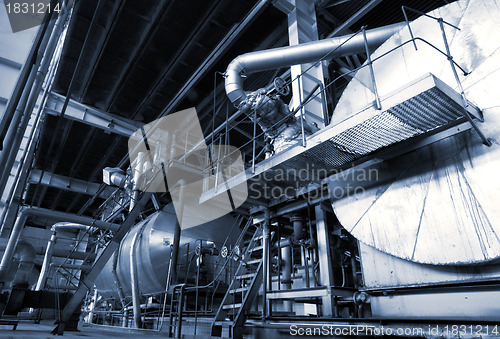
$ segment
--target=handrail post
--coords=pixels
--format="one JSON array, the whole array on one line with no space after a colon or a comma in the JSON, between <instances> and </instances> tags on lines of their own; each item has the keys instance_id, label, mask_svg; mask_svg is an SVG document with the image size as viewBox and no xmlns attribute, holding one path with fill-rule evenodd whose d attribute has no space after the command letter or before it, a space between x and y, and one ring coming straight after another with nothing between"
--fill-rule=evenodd
<instances>
[{"instance_id":1,"label":"handrail post","mask_svg":"<svg viewBox=\"0 0 500 339\"><path fill-rule=\"evenodd\" d=\"M474 122L472 118L467 110L468 104L464 91L463 87L457 73L450 50L444 27L444 22L442 18L437 19L440 26L441 31L445 46L447 58L449 62L460 92L461 96L463 109L463 113L473 128L478 134L482 140L484 145L488 146L488 147L492 146L491 140L487 138L477 126Z\"/></svg>"},{"instance_id":2,"label":"handrail post","mask_svg":"<svg viewBox=\"0 0 500 339\"><path fill-rule=\"evenodd\" d=\"M372 82L373 91L375 96L375 101L377 111L382 109L380 98L378 94L376 82L371 58L367 40L365 27L362 27L365 49L367 56L367 61L370 71L371 78Z\"/></svg>"}]
</instances>

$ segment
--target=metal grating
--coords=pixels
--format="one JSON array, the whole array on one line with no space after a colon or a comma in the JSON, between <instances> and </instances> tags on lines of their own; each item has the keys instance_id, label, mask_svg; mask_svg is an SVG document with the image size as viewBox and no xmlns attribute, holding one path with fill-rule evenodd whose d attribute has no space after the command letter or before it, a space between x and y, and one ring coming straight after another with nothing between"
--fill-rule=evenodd
<instances>
[{"instance_id":1,"label":"metal grating","mask_svg":"<svg viewBox=\"0 0 500 339\"><path fill-rule=\"evenodd\" d=\"M429 132L434 129L452 122L462 117L462 107L450 99L441 91L437 88L432 88L393 107L337 135L330 139L340 150L357 155L365 155L382 148L424 133Z\"/></svg>"}]
</instances>

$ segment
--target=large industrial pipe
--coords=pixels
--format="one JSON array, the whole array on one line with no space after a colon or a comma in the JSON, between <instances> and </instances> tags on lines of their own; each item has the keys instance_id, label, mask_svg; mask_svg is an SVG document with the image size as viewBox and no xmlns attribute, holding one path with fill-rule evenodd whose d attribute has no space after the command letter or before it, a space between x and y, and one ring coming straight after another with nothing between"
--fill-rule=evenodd
<instances>
[{"instance_id":1,"label":"large industrial pipe","mask_svg":"<svg viewBox=\"0 0 500 339\"><path fill-rule=\"evenodd\" d=\"M54 21L48 20L49 16L54 15L54 12L50 13L49 10L45 15L43 24L39 28L27 58L20 72L20 75L9 100L0 124L0 150L4 150L3 142L8 130L11 126L16 109L23 93L26 89L26 85L30 80L30 78L34 78L36 70L34 66L38 54L43 53L42 40L51 32L46 32Z\"/></svg>"},{"instance_id":2,"label":"large industrial pipe","mask_svg":"<svg viewBox=\"0 0 500 339\"><path fill-rule=\"evenodd\" d=\"M31 114L35 106L42 88L45 77L48 71L61 34L63 30L66 18L70 11L66 8L65 14L59 17L54 25L53 33L43 42L46 46L46 50L44 55L39 55L37 63L41 62L36 74L31 91L27 89L25 91L29 96L20 108L20 111L15 113L20 115L17 123L9 129L9 133L5 141L5 148L0 154L0 167L1 171L0 182L0 194L3 193L7 183L11 169L15 161L16 156L32 114ZM26 96L23 93L23 98Z\"/></svg>"},{"instance_id":3,"label":"large industrial pipe","mask_svg":"<svg viewBox=\"0 0 500 339\"><path fill-rule=\"evenodd\" d=\"M58 223L53 225L51 229L52 233L51 237L48 242L44 258L38 280L35 289L35 291L43 290L49 273L52 256L58 231L62 231L66 230L71 231L73 230L84 231L88 230L91 226L84 225L72 223L62 222L64 223Z\"/></svg>"},{"instance_id":4,"label":"large industrial pipe","mask_svg":"<svg viewBox=\"0 0 500 339\"><path fill-rule=\"evenodd\" d=\"M277 69L294 65L341 57L365 52L365 42L362 34L358 34L353 37L352 35L327 39L291 46L248 53L239 56L230 63L226 71L225 88L227 94L232 103L239 105L246 97L246 93L243 89L243 74L247 75L251 73L273 69ZM391 36L404 27L406 23L399 23L366 31L368 47L373 50L379 46Z\"/></svg>"},{"instance_id":5,"label":"large industrial pipe","mask_svg":"<svg viewBox=\"0 0 500 339\"><path fill-rule=\"evenodd\" d=\"M19 214L15 224L11 232L10 237L0 264L0 291L5 281L5 276L10 264L22 230L28 217L35 216L50 219L62 220L96 227L114 231L117 231L120 225L115 224L83 216L40 208L34 207L22 209Z\"/></svg>"},{"instance_id":6,"label":"large industrial pipe","mask_svg":"<svg viewBox=\"0 0 500 339\"><path fill-rule=\"evenodd\" d=\"M29 280L29 276L33 268L35 261L35 251L32 245L24 241L20 241L17 247L15 254L19 259L19 262L12 285L27 284Z\"/></svg>"}]
</instances>

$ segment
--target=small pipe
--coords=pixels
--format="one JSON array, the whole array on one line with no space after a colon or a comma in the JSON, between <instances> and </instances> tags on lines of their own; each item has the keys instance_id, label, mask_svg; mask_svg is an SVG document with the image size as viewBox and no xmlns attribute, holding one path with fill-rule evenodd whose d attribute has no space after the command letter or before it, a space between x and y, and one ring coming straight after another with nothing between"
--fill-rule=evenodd
<instances>
[{"instance_id":1,"label":"small pipe","mask_svg":"<svg viewBox=\"0 0 500 339\"><path fill-rule=\"evenodd\" d=\"M281 283L282 283L283 289L288 290L292 289L292 267L291 250L291 246L286 246L281 248L281 256L283 260L284 265L281 266L281 272L283 276ZM284 310L287 312L293 312L293 306L291 300L284 300L283 303Z\"/></svg>"},{"instance_id":2,"label":"small pipe","mask_svg":"<svg viewBox=\"0 0 500 339\"><path fill-rule=\"evenodd\" d=\"M53 249L55 245L56 237L56 232L53 232L50 239L49 239L45 253L44 258L39 276L35 289L35 291L39 291L44 289L50 268L50 263L52 256Z\"/></svg>"},{"instance_id":3,"label":"small pipe","mask_svg":"<svg viewBox=\"0 0 500 339\"><path fill-rule=\"evenodd\" d=\"M171 263L172 267L171 272L171 281L178 282L178 277L177 266L178 260L179 248L181 233L181 228L183 216L184 202L184 191L185 181L181 179L178 184L180 186L178 208L176 211L177 219L175 226L174 236L172 244L172 250Z\"/></svg>"},{"instance_id":4,"label":"small pipe","mask_svg":"<svg viewBox=\"0 0 500 339\"><path fill-rule=\"evenodd\" d=\"M143 152L138 152L136 159L134 168L132 168L133 170L133 181L134 179L133 186L133 191L131 197L129 210L131 211L134 207L139 197L140 189L140 182L143 171L143 168L146 154Z\"/></svg>"},{"instance_id":5,"label":"small pipe","mask_svg":"<svg viewBox=\"0 0 500 339\"><path fill-rule=\"evenodd\" d=\"M294 240L299 241L297 240L301 240L305 238L305 234L303 224L303 218L300 214L296 214L290 218L293 224L294 236Z\"/></svg>"},{"instance_id":6,"label":"small pipe","mask_svg":"<svg viewBox=\"0 0 500 339\"><path fill-rule=\"evenodd\" d=\"M4 253L0 265L0 290L4 286L6 274L11 263L15 249L20 238L21 232L29 216L36 216L51 219L64 220L81 224L85 224L99 228L110 230L117 231L120 225L114 224L107 222L90 218L91 217L80 216L68 213L56 211L35 207L30 207L22 210L18 215L16 222L13 227Z\"/></svg>"},{"instance_id":7,"label":"small pipe","mask_svg":"<svg viewBox=\"0 0 500 339\"><path fill-rule=\"evenodd\" d=\"M83 225L79 224L69 223L64 222L62 223L58 223L53 225L51 229L52 233L51 237L48 242L44 258L38 280L34 291L39 291L44 289L48 275L51 265L50 265L58 231L67 230L82 230L86 231L89 230L90 226Z\"/></svg>"},{"instance_id":8,"label":"small pipe","mask_svg":"<svg viewBox=\"0 0 500 339\"><path fill-rule=\"evenodd\" d=\"M269 288L269 284L271 283L270 274L270 257L270 214L268 208L265 211L265 219L263 225L263 272L263 285L262 291L263 301L263 321L270 315L270 306L267 300L267 292Z\"/></svg>"},{"instance_id":9,"label":"small pipe","mask_svg":"<svg viewBox=\"0 0 500 339\"><path fill-rule=\"evenodd\" d=\"M137 247L138 239L141 237L144 230L148 223L146 221L137 233L134 234L131 244L130 249L129 255L130 261L130 271L131 285L132 301L134 321L136 328L142 328L141 308L140 299L141 299L139 286L139 282L137 268L138 265L137 260Z\"/></svg>"}]
</instances>

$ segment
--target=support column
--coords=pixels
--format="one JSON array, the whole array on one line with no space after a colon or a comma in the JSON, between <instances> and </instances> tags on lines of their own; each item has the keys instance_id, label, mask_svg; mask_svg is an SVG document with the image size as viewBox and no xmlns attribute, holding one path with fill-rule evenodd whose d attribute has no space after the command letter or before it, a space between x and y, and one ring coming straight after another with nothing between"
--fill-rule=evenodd
<instances>
[{"instance_id":1,"label":"support column","mask_svg":"<svg viewBox=\"0 0 500 339\"><path fill-rule=\"evenodd\" d=\"M282 269L282 288L285 290L290 290L292 287L292 251L291 244L289 244L281 248L281 254L284 264L281 269ZM287 312L293 312L293 305L291 300L284 300L283 303L284 310Z\"/></svg>"},{"instance_id":2,"label":"support column","mask_svg":"<svg viewBox=\"0 0 500 339\"><path fill-rule=\"evenodd\" d=\"M55 245L56 237L56 231L54 230L48 242L45 254L40 273L35 289L35 291L40 291L44 289L50 268L50 264L52 256L53 249Z\"/></svg>"},{"instance_id":3,"label":"support column","mask_svg":"<svg viewBox=\"0 0 500 339\"><path fill-rule=\"evenodd\" d=\"M329 229L326 217L326 214L322 207L321 203L315 206L318 252L320 275L320 282L322 286L330 287L334 285L333 274L333 258L331 257L330 244ZM322 298L322 316L332 316L333 312L334 301L329 288L328 295Z\"/></svg>"},{"instance_id":4,"label":"support column","mask_svg":"<svg viewBox=\"0 0 500 339\"><path fill-rule=\"evenodd\" d=\"M267 299L267 292L270 288L270 226L270 215L269 210L265 209L265 219L263 225L263 287L263 321L270 315L270 305Z\"/></svg>"},{"instance_id":5,"label":"support column","mask_svg":"<svg viewBox=\"0 0 500 339\"><path fill-rule=\"evenodd\" d=\"M170 268L171 274L171 281L177 283L178 277L177 266L178 260L179 248L181 233L181 227L183 215L184 206L184 194L185 184L186 184L184 180L180 180L178 184L180 186L179 197L179 204L180 208L176 211L177 217L172 245L171 270Z\"/></svg>"},{"instance_id":6,"label":"support column","mask_svg":"<svg viewBox=\"0 0 500 339\"><path fill-rule=\"evenodd\" d=\"M311 0L278 0L275 4L276 7L288 15L288 23L289 45L296 45L318 40L318 35L316 14L315 7L315 1ZM306 64L291 66L291 79L295 79L306 70L309 70L292 83L292 91L293 95L292 104L292 109L295 109L305 99L318 83L321 83L320 89L324 87L324 76L323 63L319 62L315 65L310 63ZM325 115L323 102L324 96L320 94L303 108L303 113L307 122L315 124L320 128L325 127Z\"/></svg>"}]
</instances>

